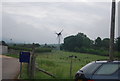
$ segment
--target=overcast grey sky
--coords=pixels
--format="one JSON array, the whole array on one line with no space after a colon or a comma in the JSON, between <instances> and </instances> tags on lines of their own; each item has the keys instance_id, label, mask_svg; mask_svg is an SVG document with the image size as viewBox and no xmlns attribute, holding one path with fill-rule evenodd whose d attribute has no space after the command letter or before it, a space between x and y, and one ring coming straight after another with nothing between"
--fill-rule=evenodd
<instances>
[{"instance_id":1,"label":"overcast grey sky","mask_svg":"<svg viewBox=\"0 0 120 81\"><path fill-rule=\"evenodd\" d=\"M2 4L2 39L10 41L11 38L15 43L18 42L24 43L22 42L28 43L37 42L41 44L46 44L44 43L51 44L57 43L57 39L55 33L61 31L63 28L62 40L62 42L64 38L71 35L75 35L79 32L85 33L89 38L94 40L95 39L99 36L99 37L104 38L109 37L110 25L111 3L109 2L89 2L85 1L87 2L4 2ZM116 35L117 37L117 33L118 29L116 26Z\"/></svg>"}]
</instances>

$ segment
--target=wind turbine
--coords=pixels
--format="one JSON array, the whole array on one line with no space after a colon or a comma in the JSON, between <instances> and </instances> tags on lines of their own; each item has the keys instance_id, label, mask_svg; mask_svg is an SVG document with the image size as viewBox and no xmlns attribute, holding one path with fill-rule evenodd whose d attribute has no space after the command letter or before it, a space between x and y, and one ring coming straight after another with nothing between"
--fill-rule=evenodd
<instances>
[{"instance_id":1,"label":"wind turbine","mask_svg":"<svg viewBox=\"0 0 120 81\"><path fill-rule=\"evenodd\" d=\"M63 30L63 28L61 31L57 33L58 32L54 33L57 35L58 39L58 50L60 50L60 46L61 38Z\"/></svg>"},{"instance_id":2,"label":"wind turbine","mask_svg":"<svg viewBox=\"0 0 120 81\"><path fill-rule=\"evenodd\" d=\"M13 43L13 39L11 37L10 41L11 45L10 43L11 46Z\"/></svg>"}]
</instances>

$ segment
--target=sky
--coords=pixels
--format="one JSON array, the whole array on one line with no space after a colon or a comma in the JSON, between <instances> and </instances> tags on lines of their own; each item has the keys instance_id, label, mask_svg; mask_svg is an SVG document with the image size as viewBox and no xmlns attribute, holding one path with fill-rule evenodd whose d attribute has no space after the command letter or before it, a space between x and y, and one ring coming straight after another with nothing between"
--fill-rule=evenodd
<instances>
[{"instance_id":1,"label":"sky","mask_svg":"<svg viewBox=\"0 0 120 81\"><path fill-rule=\"evenodd\" d=\"M0 22L2 22L2 27L0 27L2 30L2 34L0 37L3 40L14 43L34 43L32 42L43 44L47 43L48 44L56 44L58 40L56 35L55 32L59 32L63 29L61 40L62 43L64 39L64 38L71 35L75 35L79 32L81 32L87 35L90 39L94 40L98 37L104 38L108 38L110 35L109 31L110 33L111 6L111 2L98 2L92 1L94 2L88 2L88 0L81 0L81 2L70 2L63 0L63 2L55 2L56 1L48 2L41 2L37 1L31 2L26 0L26 2L16 2L16 0L12 0L12 2L10 2L7 0L5 0L0 6L2 6L2 8L0 11L0 18L1 18ZM115 37L119 36L118 35L118 26L116 22L116 24ZM116 15L116 20L118 20L117 17Z\"/></svg>"}]
</instances>

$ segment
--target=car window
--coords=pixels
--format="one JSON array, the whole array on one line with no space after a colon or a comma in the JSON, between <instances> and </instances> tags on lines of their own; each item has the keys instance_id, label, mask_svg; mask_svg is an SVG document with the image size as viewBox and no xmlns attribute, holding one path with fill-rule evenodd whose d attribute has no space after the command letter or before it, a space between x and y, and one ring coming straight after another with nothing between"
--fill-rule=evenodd
<instances>
[{"instance_id":1,"label":"car window","mask_svg":"<svg viewBox=\"0 0 120 81\"><path fill-rule=\"evenodd\" d=\"M84 72L82 73L88 74L92 74L101 64L94 63L90 63L88 64L79 70L82 70Z\"/></svg>"},{"instance_id":2,"label":"car window","mask_svg":"<svg viewBox=\"0 0 120 81\"><path fill-rule=\"evenodd\" d=\"M98 70L95 74L100 74L104 75L107 74L105 75L111 74L115 72L120 68L120 64L103 64Z\"/></svg>"}]
</instances>

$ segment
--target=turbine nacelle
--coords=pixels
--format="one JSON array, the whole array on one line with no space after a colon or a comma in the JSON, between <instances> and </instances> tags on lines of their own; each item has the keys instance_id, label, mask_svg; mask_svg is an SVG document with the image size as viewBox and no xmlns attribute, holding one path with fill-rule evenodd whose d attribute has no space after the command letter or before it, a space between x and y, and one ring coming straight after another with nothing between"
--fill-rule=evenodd
<instances>
[{"instance_id":1,"label":"turbine nacelle","mask_svg":"<svg viewBox=\"0 0 120 81\"><path fill-rule=\"evenodd\" d=\"M62 29L61 32L57 33L54 34L57 34L58 37L62 35L62 31L63 31Z\"/></svg>"}]
</instances>

